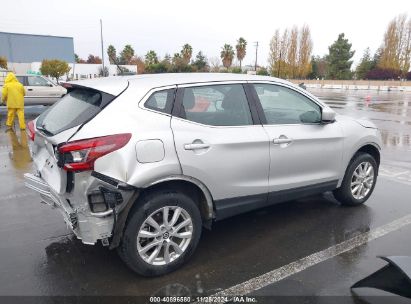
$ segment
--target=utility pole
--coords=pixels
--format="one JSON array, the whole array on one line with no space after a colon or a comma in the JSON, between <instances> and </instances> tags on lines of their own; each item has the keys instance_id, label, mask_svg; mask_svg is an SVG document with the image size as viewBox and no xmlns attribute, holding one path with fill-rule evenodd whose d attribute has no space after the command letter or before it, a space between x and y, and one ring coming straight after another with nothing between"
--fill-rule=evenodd
<instances>
[{"instance_id":1,"label":"utility pole","mask_svg":"<svg viewBox=\"0 0 411 304\"><path fill-rule=\"evenodd\" d=\"M256 50L255 59L255 72L257 72L257 65L258 49L259 43L257 40L255 43Z\"/></svg>"},{"instance_id":2,"label":"utility pole","mask_svg":"<svg viewBox=\"0 0 411 304\"><path fill-rule=\"evenodd\" d=\"M102 61L102 72L104 78L106 76L105 73L104 55L103 36L102 23L102 19L100 19L100 23L101 37L101 45Z\"/></svg>"}]
</instances>

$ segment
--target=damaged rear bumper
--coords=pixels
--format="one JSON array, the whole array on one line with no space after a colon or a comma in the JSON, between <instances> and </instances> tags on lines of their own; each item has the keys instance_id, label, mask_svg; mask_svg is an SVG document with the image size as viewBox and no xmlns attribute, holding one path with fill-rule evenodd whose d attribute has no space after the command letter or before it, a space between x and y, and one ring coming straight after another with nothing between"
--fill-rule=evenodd
<instances>
[{"instance_id":1,"label":"damaged rear bumper","mask_svg":"<svg viewBox=\"0 0 411 304\"><path fill-rule=\"evenodd\" d=\"M124 225L128 212L136 196L134 189L121 190L111 184L89 175L80 175L76 176L77 181L76 185L88 185L85 187L75 187L72 192L61 195L55 192L41 176L33 174L27 173L24 174L25 182L25 186L39 193L42 202L60 211L66 224L83 243L88 244L95 244L98 240L102 240L103 245L110 245L111 248L118 246ZM99 209L98 212L93 212L93 207L91 201L94 194L99 194L102 198L99 203L107 206L107 208Z\"/></svg>"}]
</instances>

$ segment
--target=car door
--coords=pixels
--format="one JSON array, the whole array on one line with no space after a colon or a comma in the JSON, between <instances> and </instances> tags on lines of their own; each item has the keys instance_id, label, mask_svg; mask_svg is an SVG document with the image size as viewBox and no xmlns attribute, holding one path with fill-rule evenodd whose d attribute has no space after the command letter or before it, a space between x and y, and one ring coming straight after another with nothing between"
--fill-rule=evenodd
<instances>
[{"instance_id":1,"label":"car door","mask_svg":"<svg viewBox=\"0 0 411 304\"><path fill-rule=\"evenodd\" d=\"M40 76L27 76L26 98L25 99L27 105L44 104L50 104L54 102L61 97L61 93L59 92L58 88L54 86L46 79Z\"/></svg>"},{"instance_id":2,"label":"car door","mask_svg":"<svg viewBox=\"0 0 411 304\"><path fill-rule=\"evenodd\" d=\"M204 184L210 191L215 202L217 218L219 219L262 206L266 203L268 189L269 157L268 136L259 122L255 107L248 101L242 83L231 83L217 84L209 84L178 86L171 125L173 131L176 149L184 175L195 178Z\"/></svg>"},{"instance_id":3,"label":"car door","mask_svg":"<svg viewBox=\"0 0 411 304\"><path fill-rule=\"evenodd\" d=\"M338 122L326 124L321 122L321 105L304 94L290 87L269 83L255 83L250 85L254 96L257 98L257 106L262 116L264 128L268 134L270 142L270 164L269 185L270 199L281 199L281 193L286 195L282 198L292 198L291 193L293 192L299 196L313 192L320 192L329 190L336 186L341 170L341 164L343 145L343 134L342 129Z\"/></svg>"}]
</instances>

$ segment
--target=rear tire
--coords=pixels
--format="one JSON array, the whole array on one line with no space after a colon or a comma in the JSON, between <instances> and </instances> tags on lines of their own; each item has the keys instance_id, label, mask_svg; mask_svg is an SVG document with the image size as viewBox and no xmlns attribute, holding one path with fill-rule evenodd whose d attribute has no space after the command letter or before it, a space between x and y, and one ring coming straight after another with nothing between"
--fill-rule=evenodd
<instances>
[{"instance_id":1,"label":"rear tire","mask_svg":"<svg viewBox=\"0 0 411 304\"><path fill-rule=\"evenodd\" d=\"M202 223L200 212L193 199L183 193L173 192L169 190L162 190L143 196L140 201L136 203L138 207L133 210L130 218L125 229L122 241L118 249L119 255L126 264L130 268L137 273L144 276L160 276L171 272L177 269L187 262L196 249L201 235ZM166 222L163 217L167 218Z\"/></svg>"},{"instance_id":2,"label":"rear tire","mask_svg":"<svg viewBox=\"0 0 411 304\"><path fill-rule=\"evenodd\" d=\"M369 198L373 191L377 180L378 170L378 166L376 161L369 153L359 152L354 155L347 168L340 188L333 191L334 196L342 205L353 206L361 205Z\"/></svg>"}]
</instances>

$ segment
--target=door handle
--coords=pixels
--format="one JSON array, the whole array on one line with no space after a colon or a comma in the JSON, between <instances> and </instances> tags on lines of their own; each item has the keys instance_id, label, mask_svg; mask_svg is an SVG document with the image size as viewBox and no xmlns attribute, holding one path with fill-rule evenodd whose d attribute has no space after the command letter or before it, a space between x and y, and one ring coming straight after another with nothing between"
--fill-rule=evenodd
<instances>
[{"instance_id":1,"label":"door handle","mask_svg":"<svg viewBox=\"0 0 411 304\"><path fill-rule=\"evenodd\" d=\"M292 142L292 139L288 138L286 138L280 137L282 138L277 138L273 139L273 143L276 144L288 144Z\"/></svg>"},{"instance_id":2,"label":"door handle","mask_svg":"<svg viewBox=\"0 0 411 304\"><path fill-rule=\"evenodd\" d=\"M33 89L28 89L28 91L33 91Z\"/></svg>"},{"instance_id":3,"label":"door handle","mask_svg":"<svg viewBox=\"0 0 411 304\"><path fill-rule=\"evenodd\" d=\"M200 143L197 143L193 144L185 144L184 147L185 150L189 150L206 149L210 147L210 145L208 144Z\"/></svg>"}]
</instances>

